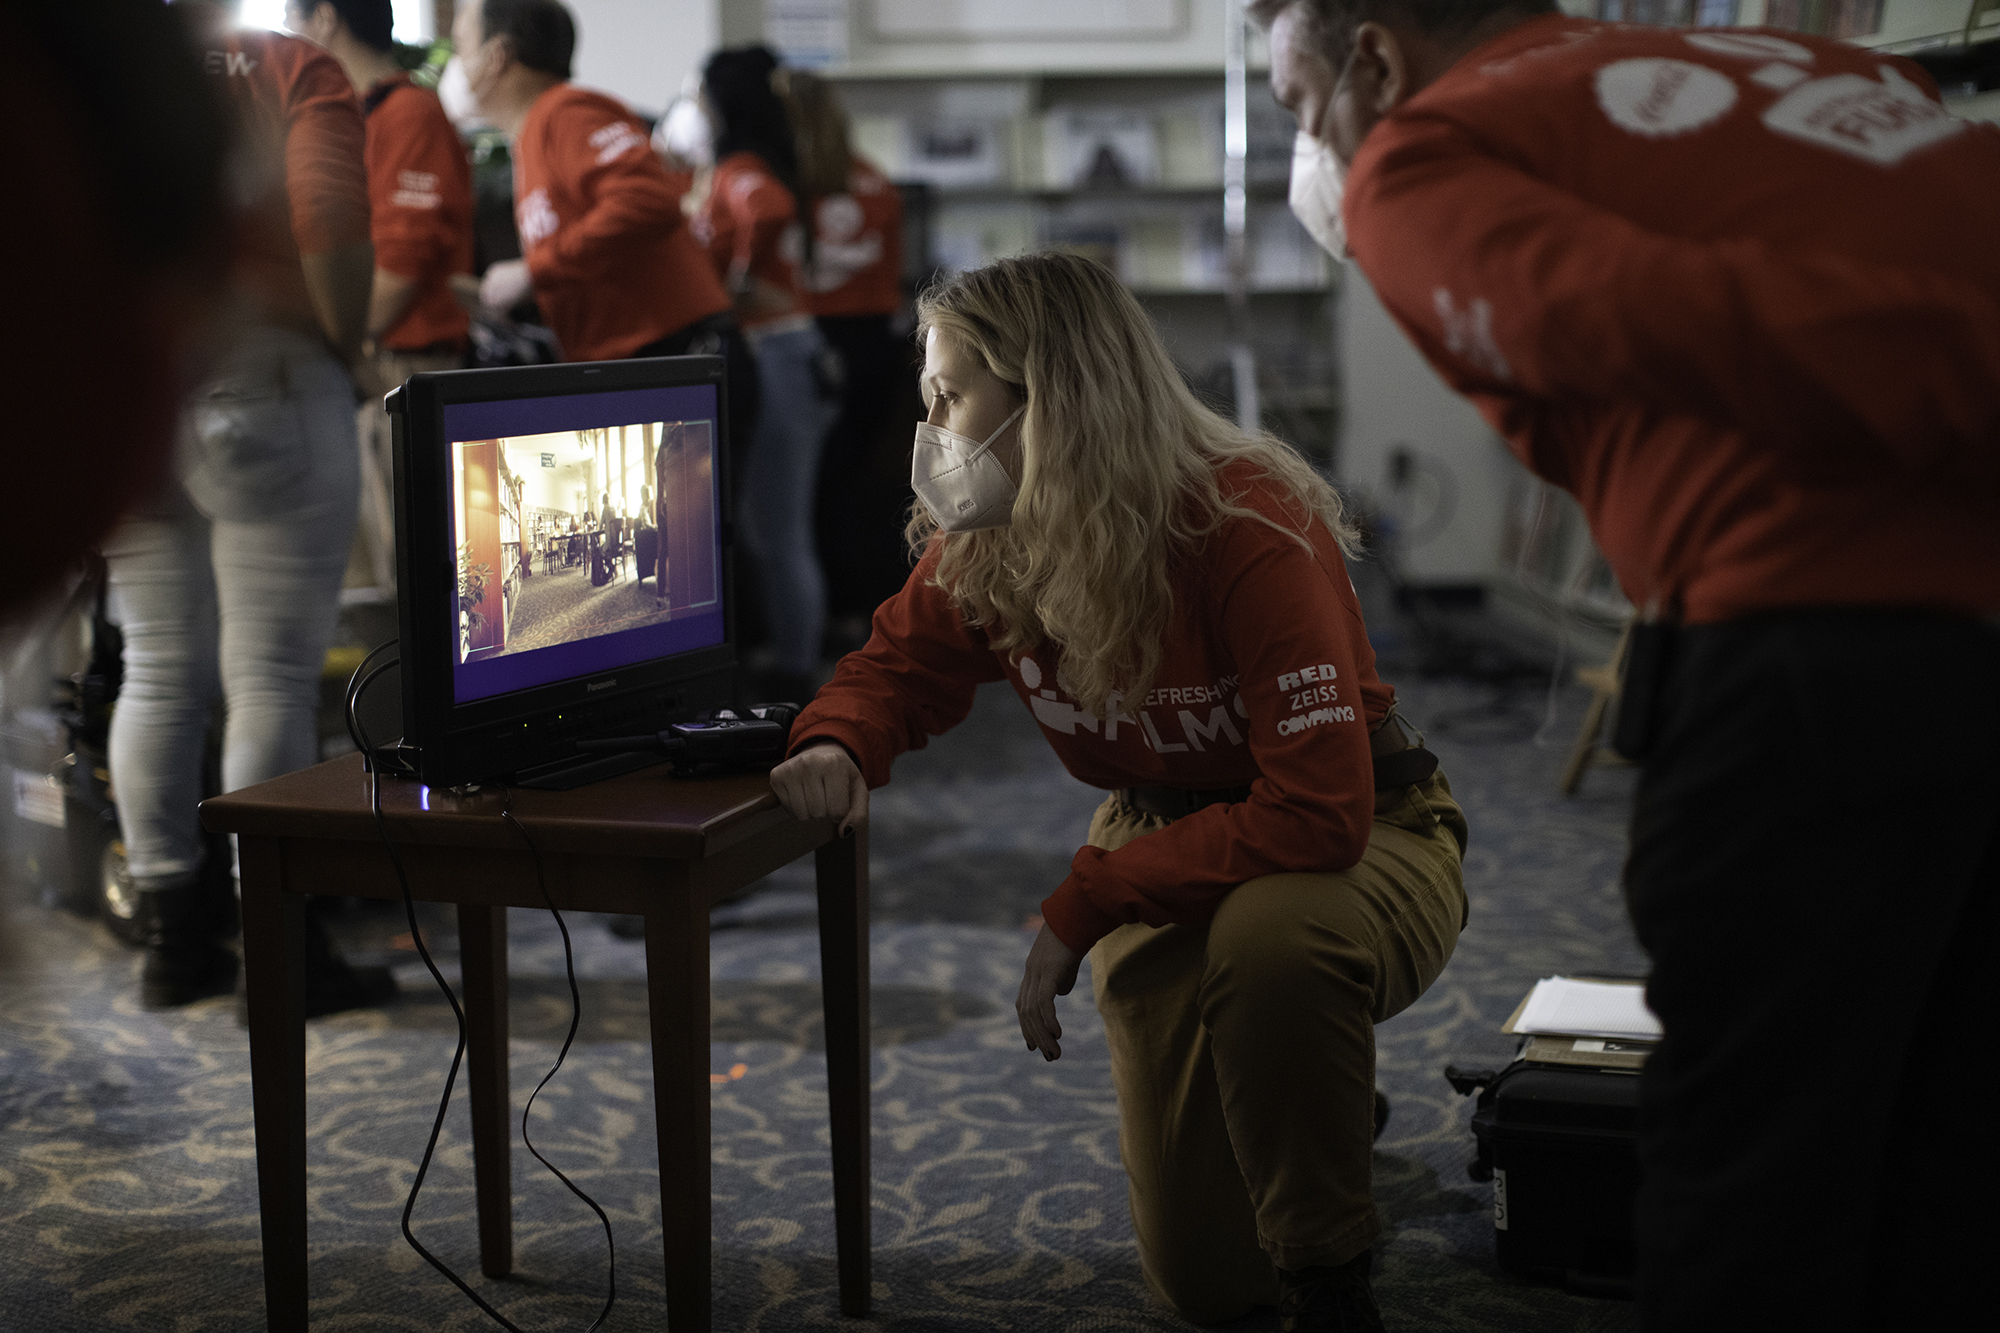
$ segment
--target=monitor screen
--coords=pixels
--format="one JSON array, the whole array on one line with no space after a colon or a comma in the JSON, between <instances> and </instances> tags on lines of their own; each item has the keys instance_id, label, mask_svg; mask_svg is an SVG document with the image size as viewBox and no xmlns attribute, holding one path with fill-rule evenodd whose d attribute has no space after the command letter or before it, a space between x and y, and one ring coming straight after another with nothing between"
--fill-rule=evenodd
<instances>
[{"instance_id":1,"label":"monitor screen","mask_svg":"<svg viewBox=\"0 0 2000 1333\"><path fill-rule=\"evenodd\" d=\"M725 642L720 483L716 465L717 388L695 385L444 405L443 432L450 451L452 540L457 560L457 638L452 679L454 703L475 701Z\"/></svg>"}]
</instances>

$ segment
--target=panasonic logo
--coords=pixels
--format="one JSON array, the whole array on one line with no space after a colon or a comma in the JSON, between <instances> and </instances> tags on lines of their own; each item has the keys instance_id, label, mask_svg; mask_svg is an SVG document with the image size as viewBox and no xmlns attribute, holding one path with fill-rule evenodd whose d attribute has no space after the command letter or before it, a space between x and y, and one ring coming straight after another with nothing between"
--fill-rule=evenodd
<instances>
[{"instance_id":1,"label":"panasonic logo","mask_svg":"<svg viewBox=\"0 0 2000 1333\"><path fill-rule=\"evenodd\" d=\"M595 692L606 689L615 687L617 683L615 679L598 682L590 683L586 685L586 692Z\"/></svg>"}]
</instances>

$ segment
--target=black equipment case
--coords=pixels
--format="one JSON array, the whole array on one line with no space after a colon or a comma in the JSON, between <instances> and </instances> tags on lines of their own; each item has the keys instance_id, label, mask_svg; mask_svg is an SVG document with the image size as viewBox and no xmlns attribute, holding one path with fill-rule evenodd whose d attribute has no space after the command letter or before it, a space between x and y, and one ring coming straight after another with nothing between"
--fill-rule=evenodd
<instances>
[{"instance_id":1,"label":"black equipment case","mask_svg":"<svg viewBox=\"0 0 2000 1333\"><path fill-rule=\"evenodd\" d=\"M1496 1260L1503 1269L1523 1277L1558 1282L1581 1294L1630 1298L1634 1271L1634 1207L1639 1176L1637 1150L1638 1070L1538 1063L1519 1057L1500 1071L1446 1069L1446 1076L1461 1095L1479 1094L1472 1121L1477 1153L1467 1172L1473 1180L1493 1182Z\"/></svg>"}]
</instances>

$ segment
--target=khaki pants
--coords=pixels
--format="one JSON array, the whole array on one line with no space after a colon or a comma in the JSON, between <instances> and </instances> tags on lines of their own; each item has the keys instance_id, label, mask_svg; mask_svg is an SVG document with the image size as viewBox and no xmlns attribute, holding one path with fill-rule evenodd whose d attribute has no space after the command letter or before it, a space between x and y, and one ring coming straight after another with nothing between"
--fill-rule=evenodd
<instances>
[{"instance_id":1,"label":"khaki pants","mask_svg":"<svg viewBox=\"0 0 2000 1333\"><path fill-rule=\"evenodd\" d=\"M1221 1322L1278 1299L1276 1269L1343 1263L1369 1247L1379 1231L1370 1178L1375 1054L1372 1029L1421 997L1451 956L1467 910L1460 869L1467 828L1442 772L1423 782L1380 794L1367 853L1345 872L1277 874L1249 880L1224 898L1208 929L1126 925L1104 938L1091 953L1095 995L1105 1025L1121 1119L1120 1141L1143 1270L1152 1289L1192 1321ZM1166 821L1129 809L1114 795L1094 817L1089 842L1108 851L1158 829Z\"/></svg>"},{"instance_id":2,"label":"khaki pants","mask_svg":"<svg viewBox=\"0 0 2000 1333\"><path fill-rule=\"evenodd\" d=\"M356 411L361 470L360 509L344 584L348 587L375 587L393 595L395 582L392 441L391 424L381 400L415 373L458 369L464 364L461 353L406 353L382 349L357 368L358 387L363 397Z\"/></svg>"}]
</instances>

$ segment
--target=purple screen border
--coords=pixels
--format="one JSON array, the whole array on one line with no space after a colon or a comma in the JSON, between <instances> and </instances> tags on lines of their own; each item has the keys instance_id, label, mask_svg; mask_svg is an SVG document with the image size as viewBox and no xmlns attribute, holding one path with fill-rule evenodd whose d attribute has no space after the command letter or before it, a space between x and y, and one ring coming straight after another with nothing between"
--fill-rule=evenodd
<instances>
[{"instance_id":1,"label":"purple screen border","mask_svg":"<svg viewBox=\"0 0 2000 1333\"><path fill-rule=\"evenodd\" d=\"M722 608L693 617L552 646L516 656L502 656L469 663L457 662L456 643L451 644L455 703L462 704L579 677L596 675L654 659L723 643L727 632ZM443 412L447 449L461 442L653 422L717 419L717 392L713 384L446 405Z\"/></svg>"}]
</instances>

